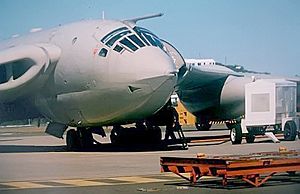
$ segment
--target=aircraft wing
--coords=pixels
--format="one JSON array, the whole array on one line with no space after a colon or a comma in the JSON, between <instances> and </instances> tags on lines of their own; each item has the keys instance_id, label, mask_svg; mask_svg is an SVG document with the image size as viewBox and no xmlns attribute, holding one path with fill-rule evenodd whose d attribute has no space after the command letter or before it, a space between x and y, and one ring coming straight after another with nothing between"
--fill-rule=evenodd
<instances>
[{"instance_id":1,"label":"aircraft wing","mask_svg":"<svg viewBox=\"0 0 300 194\"><path fill-rule=\"evenodd\" d=\"M217 80L228 77L229 75L242 76L244 76L242 74L235 72L230 69L223 66L215 65L197 66L199 65L196 65L186 64L179 69L177 89L180 90L186 90L200 87L207 84L212 82L215 80Z\"/></svg>"},{"instance_id":2,"label":"aircraft wing","mask_svg":"<svg viewBox=\"0 0 300 194\"><path fill-rule=\"evenodd\" d=\"M35 44L33 45L21 45L12 47L5 49L0 50L0 101L12 101L17 98L28 94L34 92L39 88L42 87L49 75L50 70L51 71L58 61L62 50L58 47L50 44Z\"/></svg>"}]
</instances>

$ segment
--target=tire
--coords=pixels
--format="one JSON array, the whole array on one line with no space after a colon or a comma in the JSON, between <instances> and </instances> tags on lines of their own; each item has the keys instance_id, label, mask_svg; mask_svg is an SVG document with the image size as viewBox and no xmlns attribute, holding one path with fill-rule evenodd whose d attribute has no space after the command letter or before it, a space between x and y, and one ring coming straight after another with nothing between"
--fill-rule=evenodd
<instances>
[{"instance_id":1,"label":"tire","mask_svg":"<svg viewBox=\"0 0 300 194\"><path fill-rule=\"evenodd\" d=\"M208 122L203 122L205 123L195 123L195 128L196 126L197 130L202 131L208 131L211 127L213 125Z\"/></svg>"},{"instance_id":2,"label":"tire","mask_svg":"<svg viewBox=\"0 0 300 194\"><path fill-rule=\"evenodd\" d=\"M117 135L115 133L111 133L110 137L111 143L117 145L115 144L119 144L119 141Z\"/></svg>"},{"instance_id":3,"label":"tire","mask_svg":"<svg viewBox=\"0 0 300 194\"><path fill-rule=\"evenodd\" d=\"M117 145L121 144L121 134L123 130L121 130L121 126L114 126L112 130L110 135L110 139L112 144Z\"/></svg>"},{"instance_id":4,"label":"tire","mask_svg":"<svg viewBox=\"0 0 300 194\"><path fill-rule=\"evenodd\" d=\"M249 143L254 143L255 137L255 135L251 134L248 133L246 136L246 142Z\"/></svg>"},{"instance_id":5,"label":"tire","mask_svg":"<svg viewBox=\"0 0 300 194\"><path fill-rule=\"evenodd\" d=\"M296 171L287 171L288 175L291 176L295 176L296 175Z\"/></svg>"},{"instance_id":6,"label":"tire","mask_svg":"<svg viewBox=\"0 0 300 194\"><path fill-rule=\"evenodd\" d=\"M67 131L66 138L66 142L67 150L70 151L74 151L78 150L79 146L79 138L76 131L73 129L71 129Z\"/></svg>"},{"instance_id":7,"label":"tire","mask_svg":"<svg viewBox=\"0 0 300 194\"><path fill-rule=\"evenodd\" d=\"M156 126L155 125L151 132L151 136L150 134L151 139L152 139L150 143L152 143L157 144L161 142L162 136L161 130L160 127Z\"/></svg>"},{"instance_id":8,"label":"tire","mask_svg":"<svg viewBox=\"0 0 300 194\"><path fill-rule=\"evenodd\" d=\"M294 121L288 121L285 123L284 130L284 139L287 141L294 141L296 137L297 133L297 129L296 125Z\"/></svg>"},{"instance_id":9,"label":"tire","mask_svg":"<svg viewBox=\"0 0 300 194\"><path fill-rule=\"evenodd\" d=\"M241 144L242 140L242 133L241 126L238 124L236 125L231 129L230 134L230 139L233 145L234 144Z\"/></svg>"},{"instance_id":10,"label":"tire","mask_svg":"<svg viewBox=\"0 0 300 194\"><path fill-rule=\"evenodd\" d=\"M80 148L86 149L87 148L91 148L93 145L93 137L91 132L85 128L79 128L78 126L77 130L77 134L79 138L80 146Z\"/></svg>"}]
</instances>

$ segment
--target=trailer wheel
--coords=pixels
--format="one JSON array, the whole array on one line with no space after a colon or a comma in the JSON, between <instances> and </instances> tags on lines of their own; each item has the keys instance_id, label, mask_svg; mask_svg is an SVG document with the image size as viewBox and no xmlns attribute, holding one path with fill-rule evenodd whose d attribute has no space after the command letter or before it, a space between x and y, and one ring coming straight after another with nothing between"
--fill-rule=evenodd
<instances>
[{"instance_id":1,"label":"trailer wheel","mask_svg":"<svg viewBox=\"0 0 300 194\"><path fill-rule=\"evenodd\" d=\"M241 144L242 140L242 132L240 124L237 124L231 129L230 134L230 139L233 145L234 144Z\"/></svg>"},{"instance_id":2,"label":"trailer wheel","mask_svg":"<svg viewBox=\"0 0 300 194\"><path fill-rule=\"evenodd\" d=\"M246 142L249 143L253 143L255 139L255 135L248 133L246 136Z\"/></svg>"},{"instance_id":3,"label":"trailer wheel","mask_svg":"<svg viewBox=\"0 0 300 194\"><path fill-rule=\"evenodd\" d=\"M284 130L284 139L287 141L294 141L296 137L297 133L296 125L294 121L288 121L285 123Z\"/></svg>"},{"instance_id":4,"label":"trailer wheel","mask_svg":"<svg viewBox=\"0 0 300 194\"><path fill-rule=\"evenodd\" d=\"M236 126L236 123L233 123L225 122L226 127L230 130L234 127L235 124Z\"/></svg>"}]
</instances>

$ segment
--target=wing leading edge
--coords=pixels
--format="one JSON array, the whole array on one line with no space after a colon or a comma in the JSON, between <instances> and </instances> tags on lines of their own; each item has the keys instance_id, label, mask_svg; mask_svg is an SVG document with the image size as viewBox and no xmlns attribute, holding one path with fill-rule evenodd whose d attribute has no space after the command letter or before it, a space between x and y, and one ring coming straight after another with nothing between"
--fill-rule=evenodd
<instances>
[{"instance_id":1,"label":"wing leading edge","mask_svg":"<svg viewBox=\"0 0 300 194\"><path fill-rule=\"evenodd\" d=\"M182 90L187 90L192 89L196 87L200 87L207 84L212 82L229 76L229 75L240 76L238 77L243 76L243 75L233 71L231 69L221 66L214 65L204 66L200 66L188 64L186 64L179 69L179 76L178 80L177 89Z\"/></svg>"}]
</instances>

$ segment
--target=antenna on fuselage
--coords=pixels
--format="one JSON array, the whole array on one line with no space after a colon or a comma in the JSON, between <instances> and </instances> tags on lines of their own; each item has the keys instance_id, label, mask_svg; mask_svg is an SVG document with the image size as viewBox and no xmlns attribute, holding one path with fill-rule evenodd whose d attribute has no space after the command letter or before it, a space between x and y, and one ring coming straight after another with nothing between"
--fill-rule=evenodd
<instances>
[{"instance_id":1,"label":"antenna on fuselage","mask_svg":"<svg viewBox=\"0 0 300 194\"><path fill-rule=\"evenodd\" d=\"M106 19L105 18L105 13L106 12L102 11L102 20Z\"/></svg>"},{"instance_id":2,"label":"antenna on fuselage","mask_svg":"<svg viewBox=\"0 0 300 194\"><path fill-rule=\"evenodd\" d=\"M140 17L138 17L130 19L123 20L123 22L127 23L128 24L135 24L139 21L142 20L149 19L157 17L160 17L164 15L163 13L159 13L157 14L153 14Z\"/></svg>"}]
</instances>

